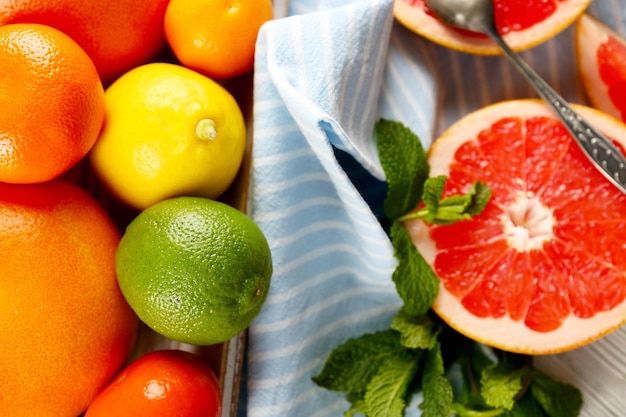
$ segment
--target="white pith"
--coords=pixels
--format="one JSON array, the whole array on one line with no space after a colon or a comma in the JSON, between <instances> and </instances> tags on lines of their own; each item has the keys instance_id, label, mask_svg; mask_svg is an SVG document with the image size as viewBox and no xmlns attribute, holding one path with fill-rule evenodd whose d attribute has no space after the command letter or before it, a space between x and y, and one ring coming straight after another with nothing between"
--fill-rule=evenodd
<instances>
[{"instance_id":1,"label":"white pith","mask_svg":"<svg viewBox=\"0 0 626 417\"><path fill-rule=\"evenodd\" d=\"M505 208L501 220L503 226L503 230L510 247L515 249L520 252L528 252L534 249L541 249L544 243L553 237L553 227L556 222L553 214L553 210L541 203L540 199L531 193L519 191L516 195L514 201Z\"/></svg>"}]
</instances>

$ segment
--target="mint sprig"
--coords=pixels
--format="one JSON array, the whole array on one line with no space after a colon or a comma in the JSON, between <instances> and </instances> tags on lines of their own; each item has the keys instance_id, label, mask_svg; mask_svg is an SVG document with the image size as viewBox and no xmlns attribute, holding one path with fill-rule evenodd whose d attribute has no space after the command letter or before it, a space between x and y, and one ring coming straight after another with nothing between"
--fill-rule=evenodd
<instances>
[{"instance_id":1,"label":"mint sprig","mask_svg":"<svg viewBox=\"0 0 626 417\"><path fill-rule=\"evenodd\" d=\"M582 406L582 394L575 387L557 381L533 367L532 357L504 352L489 348L461 335L441 322L431 309L439 287L439 280L412 242L403 222L416 218L432 224L449 224L459 221L468 221L483 211L491 196L491 188L477 181L466 194L443 197L446 180L444 176L430 177L427 154L417 136L400 123L381 119L375 127L381 163L387 178L388 191L384 204L385 214L390 222L390 235L398 265L391 278L404 305L392 319L389 329L347 340L331 352L321 372L312 378L316 384L330 390L344 392L352 406L343 413L347 417L402 417L413 395L421 391L424 400L419 406L423 417L576 417Z\"/></svg>"}]
</instances>

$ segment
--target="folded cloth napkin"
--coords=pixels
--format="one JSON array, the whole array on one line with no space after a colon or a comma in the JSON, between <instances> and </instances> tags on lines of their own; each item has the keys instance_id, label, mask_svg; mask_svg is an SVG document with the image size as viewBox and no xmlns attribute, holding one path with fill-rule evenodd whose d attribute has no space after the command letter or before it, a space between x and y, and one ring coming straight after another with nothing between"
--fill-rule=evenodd
<instances>
[{"instance_id":1,"label":"folded cloth napkin","mask_svg":"<svg viewBox=\"0 0 626 417\"><path fill-rule=\"evenodd\" d=\"M320 371L331 349L352 337L386 328L401 304L390 277L396 264L389 239L379 220L385 185L372 132L379 117L401 121L420 137L426 148L437 134L471 110L506 98L535 96L529 86L502 57L477 57L441 48L411 33L392 19L393 0L291 0L287 17L266 23L259 34L255 67L254 136L250 214L267 236L273 254L274 276L266 304L250 328L244 397L238 406L240 416L259 417L341 416L349 405L342 395L316 387L310 378ZM622 415L626 402L620 391L625 385L626 366L619 346L626 346L626 333L620 331L593 345L567 354L541 358L541 365L586 391L584 416ZM584 101L575 69L572 29L521 56L569 101ZM611 2L595 2L591 11L620 30L622 10ZM411 407L410 415L419 415L418 407Z\"/></svg>"}]
</instances>

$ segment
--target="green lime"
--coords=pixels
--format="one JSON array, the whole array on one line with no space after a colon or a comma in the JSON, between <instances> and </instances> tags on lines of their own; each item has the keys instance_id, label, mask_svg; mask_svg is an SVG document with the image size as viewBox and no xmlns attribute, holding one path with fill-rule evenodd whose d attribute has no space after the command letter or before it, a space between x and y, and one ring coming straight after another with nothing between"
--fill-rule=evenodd
<instances>
[{"instance_id":1,"label":"green lime","mask_svg":"<svg viewBox=\"0 0 626 417\"><path fill-rule=\"evenodd\" d=\"M196 345L211 345L228 340L249 326L261 309L267 295L272 273L272 260L269 246L263 233L247 215L226 204L201 197L177 197L158 202L144 210L129 224L119 244L116 256L116 267L120 288L128 303L143 322L157 332L173 340Z\"/></svg>"}]
</instances>

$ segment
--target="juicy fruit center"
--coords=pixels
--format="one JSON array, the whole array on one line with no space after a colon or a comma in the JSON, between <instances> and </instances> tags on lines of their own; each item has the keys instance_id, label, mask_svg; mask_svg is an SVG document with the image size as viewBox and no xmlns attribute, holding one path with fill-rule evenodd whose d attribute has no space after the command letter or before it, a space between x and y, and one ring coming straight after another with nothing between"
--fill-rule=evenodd
<instances>
[{"instance_id":1,"label":"juicy fruit center","mask_svg":"<svg viewBox=\"0 0 626 417\"><path fill-rule=\"evenodd\" d=\"M501 219L504 228L504 232L509 246L520 252L529 252L529 251L542 248L544 243L553 238L553 228L556 222L552 209L544 205L538 197L532 193L527 191L519 191L511 204L506 207Z\"/></svg>"}]
</instances>

